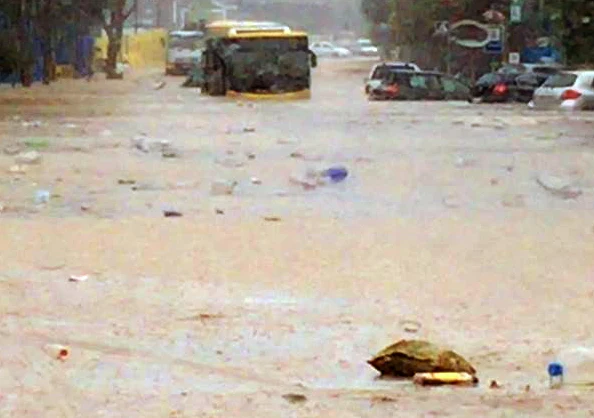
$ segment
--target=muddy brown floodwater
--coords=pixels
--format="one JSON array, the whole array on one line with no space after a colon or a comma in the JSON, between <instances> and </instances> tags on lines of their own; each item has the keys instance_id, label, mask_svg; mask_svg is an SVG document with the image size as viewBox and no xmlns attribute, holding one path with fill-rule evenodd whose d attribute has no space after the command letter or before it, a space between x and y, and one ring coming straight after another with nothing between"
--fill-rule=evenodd
<instances>
[{"instance_id":1,"label":"muddy brown floodwater","mask_svg":"<svg viewBox=\"0 0 594 418\"><path fill-rule=\"evenodd\" d=\"M201 96L195 89L180 89L181 78L168 78L164 89L154 90L155 74L129 74L124 82L66 81L27 90L0 87L0 416L5 417L439 417L581 417L594 415L594 390L576 388L549 391L546 365L558 350L570 346L594 346L591 316L594 286L594 114L533 113L522 106L455 103L367 102L363 96L363 78L370 63L325 62L315 70L312 101L245 103ZM411 336L451 346L475 365L482 383L476 388L414 388L410 382L381 381L365 361L389 343ZM350 173L344 182L307 189L289 181L311 168L324 168L334 164L346 165ZM539 175L554 176L582 193L569 198L536 182ZM43 159L38 164L16 165L14 152L37 150ZM70 354L63 362L51 358L44 348L49 343L69 346ZM212 183L221 180L237 183L232 195L211 196ZM422 324L416 335L404 331L407 319ZM163 217L163 210L180 211L183 217ZM86 281L69 281L70 275L89 275ZM489 389L490 380L496 380L502 388Z\"/></svg>"}]
</instances>

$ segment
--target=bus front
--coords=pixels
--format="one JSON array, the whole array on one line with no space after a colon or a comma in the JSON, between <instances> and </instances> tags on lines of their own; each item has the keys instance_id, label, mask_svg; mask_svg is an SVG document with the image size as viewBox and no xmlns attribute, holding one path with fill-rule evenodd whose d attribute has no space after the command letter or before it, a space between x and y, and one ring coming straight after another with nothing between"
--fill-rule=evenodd
<instances>
[{"instance_id":1,"label":"bus front","mask_svg":"<svg viewBox=\"0 0 594 418\"><path fill-rule=\"evenodd\" d=\"M273 31L250 31L236 31L223 40L226 50L228 94L255 95L295 95L305 98L310 97L311 77L310 67L315 66L315 61L312 57L309 47L308 38L305 33L288 31L280 33Z\"/></svg>"}]
</instances>

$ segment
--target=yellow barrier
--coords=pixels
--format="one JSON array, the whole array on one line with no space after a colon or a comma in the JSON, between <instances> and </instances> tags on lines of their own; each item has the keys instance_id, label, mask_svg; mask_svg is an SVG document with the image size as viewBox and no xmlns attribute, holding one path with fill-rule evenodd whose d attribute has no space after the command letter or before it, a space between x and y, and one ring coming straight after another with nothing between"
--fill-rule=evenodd
<instances>
[{"instance_id":1,"label":"yellow barrier","mask_svg":"<svg viewBox=\"0 0 594 418\"><path fill-rule=\"evenodd\" d=\"M167 31L163 29L154 29L137 33L125 34L122 41L122 47L119 56L119 61L128 64L133 68L165 67ZM106 55L108 40L106 35L96 39L96 47L98 51L94 59L105 59Z\"/></svg>"}]
</instances>

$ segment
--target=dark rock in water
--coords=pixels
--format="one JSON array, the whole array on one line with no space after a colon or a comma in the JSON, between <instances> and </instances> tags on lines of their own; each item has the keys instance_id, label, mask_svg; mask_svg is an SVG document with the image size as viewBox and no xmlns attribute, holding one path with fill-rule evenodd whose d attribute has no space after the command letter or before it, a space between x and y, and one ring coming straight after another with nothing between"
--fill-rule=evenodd
<instances>
[{"instance_id":1,"label":"dark rock in water","mask_svg":"<svg viewBox=\"0 0 594 418\"><path fill-rule=\"evenodd\" d=\"M181 217L184 215L180 212L175 210L164 210L163 213L164 217Z\"/></svg>"},{"instance_id":2,"label":"dark rock in water","mask_svg":"<svg viewBox=\"0 0 594 418\"><path fill-rule=\"evenodd\" d=\"M582 191L576 187L571 184L571 182L565 179L545 174L541 174L536 178L536 182L543 188L550 193L555 196L565 200L571 199L575 199L582 195Z\"/></svg>"},{"instance_id":3,"label":"dark rock in water","mask_svg":"<svg viewBox=\"0 0 594 418\"><path fill-rule=\"evenodd\" d=\"M287 401L291 403L303 403L307 401L307 397L305 395L292 393L287 393L289 394L284 394L282 397Z\"/></svg>"},{"instance_id":4,"label":"dark rock in water","mask_svg":"<svg viewBox=\"0 0 594 418\"><path fill-rule=\"evenodd\" d=\"M439 347L429 342L420 340L402 340L379 352L375 357L367 362L384 376L403 377L412 377L417 373L454 372L465 372L472 375L476 374L476 370L472 367L468 361L453 351Z\"/></svg>"}]
</instances>

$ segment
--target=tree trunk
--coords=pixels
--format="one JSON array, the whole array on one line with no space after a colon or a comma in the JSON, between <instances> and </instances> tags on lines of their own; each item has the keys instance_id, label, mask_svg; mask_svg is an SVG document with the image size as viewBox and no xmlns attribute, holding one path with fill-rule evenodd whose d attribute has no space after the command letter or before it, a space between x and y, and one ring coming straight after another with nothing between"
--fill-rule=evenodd
<instances>
[{"instance_id":1,"label":"tree trunk","mask_svg":"<svg viewBox=\"0 0 594 418\"><path fill-rule=\"evenodd\" d=\"M108 32L108 38L107 55L105 65L105 70L107 79L123 79L123 74L117 72L118 55L119 55L121 49L122 31L112 28Z\"/></svg>"}]
</instances>

